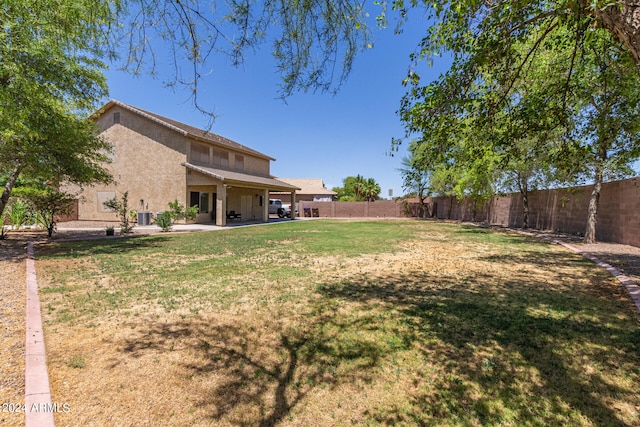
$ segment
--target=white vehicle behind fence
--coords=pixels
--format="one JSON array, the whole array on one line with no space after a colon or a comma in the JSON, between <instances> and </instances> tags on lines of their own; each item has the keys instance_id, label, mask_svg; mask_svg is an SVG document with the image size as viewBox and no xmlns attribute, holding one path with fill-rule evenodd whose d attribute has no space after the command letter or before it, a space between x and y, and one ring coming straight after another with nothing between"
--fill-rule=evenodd
<instances>
[{"instance_id":1,"label":"white vehicle behind fence","mask_svg":"<svg viewBox=\"0 0 640 427\"><path fill-rule=\"evenodd\" d=\"M280 218L288 217L289 219L291 216L291 204L286 204L281 206L283 207L279 209L277 213ZM296 216L298 216L298 207L296 203L295 212Z\"/></svg>"},{"instance_id":2,"label":"white vehicle behind fence","mask_svg":"<svg viewBox=\"0 0 640 427\"><path fill-rule=\"evenodd\" d=\"M269 202L269 214L277 214L282 207L282 203L280 199L270 199Z\"/></svg>"}]
</instances>

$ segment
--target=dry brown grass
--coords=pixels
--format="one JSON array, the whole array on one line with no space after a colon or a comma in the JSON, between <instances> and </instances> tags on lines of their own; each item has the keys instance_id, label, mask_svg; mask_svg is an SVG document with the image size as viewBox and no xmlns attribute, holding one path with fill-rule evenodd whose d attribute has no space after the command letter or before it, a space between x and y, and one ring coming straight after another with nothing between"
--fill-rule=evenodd
<instances>
[{"instance_id":1,"label":"dry brown grass","mask_svg":"<svg viewBox=\"0 0 640 427\"><path fill-rule=\"evenodd\" d=\"M377 250L344 255L341 247L310 252L307 248L330 233L344 234L349 224L293 224L264 239L265 245L234 251L227 241L217 253L180 254L171 237L147 241L121 261L107 247L81 251L75 257L54 255L70 247L53 248L48 258L38 260L53 401L70 403L71 412L56 414L56 424L77 426L132 425L386 425L390 424L455 425L639 425L640 365L640 340L636 331L638 318L625 291L605 272L558 247L516 236L449 225L408 222L393 224L404 239ZM228 261L229 274L193 274L223 268ZM153 282L165 292L139 290ZM210 233L206 239L229 238ZM109 302L107 295L117 295L117 301ZM238 236L237 245L250 234Z\"/></svg>"}]
</instances>

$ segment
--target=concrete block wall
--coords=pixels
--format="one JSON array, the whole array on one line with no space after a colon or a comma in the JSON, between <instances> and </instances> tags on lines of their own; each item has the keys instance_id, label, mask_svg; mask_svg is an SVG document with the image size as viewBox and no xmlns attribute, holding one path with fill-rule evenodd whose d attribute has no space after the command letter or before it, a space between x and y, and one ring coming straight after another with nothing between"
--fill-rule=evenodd
<instances>
[{"instance_id":1,"label":"concrete block wall","mask_svg":"<svg viewBox=\"0 0 640 427\"><path fill-rule=\"evenodd\" d=\"M304 217L304 209L318 209L319 217L350 218L392 218L405 217L403 204L401 201L389 200L378 200L373 202L322 202L302 201L298 202L299 215Z\"/></svg>"},{"instance_id":2,"label":"concrete block wall","mask_svg":"<svg viewBox=\"0 0 640 427\"><path fill-rule=\"evenodd\" d=\"M640 246L640 177L606 183L602 187L598 209L597 240L605 242L614 242ZM578 235L585 235L588 207L593 185L579 187L536 191L529 193L529 226L536 229L549 230ZM523 218L522 208L523 204L521 195L517 193L501 196L496 196L476 211L475 220L470 200L459 201L451 198L428 198L427 203L437 205L435 217L442 219L449 219L449 207L451 207L451 219L457 220L485 222L490 224L517 228L522 226Z\"/></svg>"}]
</instances>

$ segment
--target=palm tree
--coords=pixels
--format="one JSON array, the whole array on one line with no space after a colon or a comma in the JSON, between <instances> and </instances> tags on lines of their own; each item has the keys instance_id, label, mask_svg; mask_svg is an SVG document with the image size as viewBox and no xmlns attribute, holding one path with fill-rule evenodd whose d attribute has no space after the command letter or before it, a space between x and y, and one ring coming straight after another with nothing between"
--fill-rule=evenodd
<instances>
[{"instance_id":1,"label":"palm tree","mask_svg":"<svg viewBox=\"0 0 640 427\"><path fill-rule=\"evenodd\" d=\"M355 198L355 200L362 200L365 198L364 193L365 188L367 184L367 181L362 175L358 174L355 178L353 182L353 186Z\"/></svg>"},{"instance_id":2,"label":"palm tree","mask_svg":"<svg viewBox=\"0 0 640 427\"><path fill-rule=\"evenodd\" d=\"M374 201L379 198L379 196L381 189L378 183L372 178L366 179L362 188L362 197L367 201Z\"/></svg>"}]
</instances>

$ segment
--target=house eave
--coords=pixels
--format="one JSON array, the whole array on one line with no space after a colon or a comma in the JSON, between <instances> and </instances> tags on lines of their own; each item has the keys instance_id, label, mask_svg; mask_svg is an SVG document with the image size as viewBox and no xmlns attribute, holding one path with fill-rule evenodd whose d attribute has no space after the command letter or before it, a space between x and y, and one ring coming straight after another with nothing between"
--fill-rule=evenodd
<instances>
[{"instance_id":1,"label":"house eave","mask_svg":"<svg viewBox=\"0 0 640 427\"><path fill-rule=\"evenodd\" d=\"M165 122L134 107L116 100L110 100L102 107L97 112L90 116L90 118L96 119L106 112L107 110L116 105L120 107L135 113L145 118L170 129L184 136L189 136L188 132L175 126Z\"/></svg>"},{"instance_id":2,"label":"house eave","mask_svg":"<svg viewBox=\"0 0 640 427\"><path fill-rule=\"evenodd\" d=\"M268 190L281 191L289 193L300 190L299 188L267 176L253 175L235 171L230 171L204 166L195 165L184 161L181 165L190 170L195 171L220 181L227 186L238 186L265 189Z\"/></svg>"}]
</instances>

